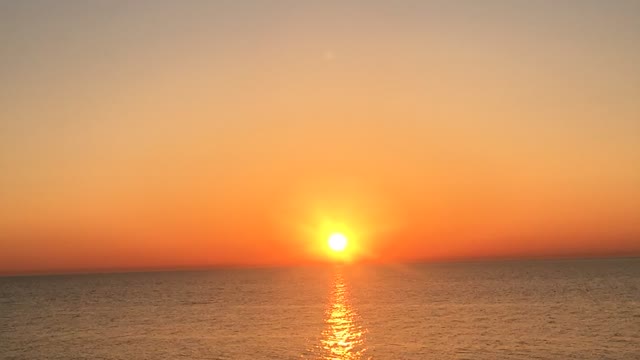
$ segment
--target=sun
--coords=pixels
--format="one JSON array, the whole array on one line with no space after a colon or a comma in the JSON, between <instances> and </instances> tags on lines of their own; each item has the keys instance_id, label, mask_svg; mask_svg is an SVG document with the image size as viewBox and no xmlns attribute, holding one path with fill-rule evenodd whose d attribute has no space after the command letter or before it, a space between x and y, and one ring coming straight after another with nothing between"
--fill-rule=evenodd
<instances>
[{"instance_id":1,"label":"sun","mask_svg":"<svg viewBox=\"0 0 640 360\"><path fill-rule=\"evenodd\" d=\"M328 241L328 245L330 249L336 252L341 252L345 250L348 244L348 241L346 236L340 233L334 233L329 236Z\"/></svg>"}]
</instances>

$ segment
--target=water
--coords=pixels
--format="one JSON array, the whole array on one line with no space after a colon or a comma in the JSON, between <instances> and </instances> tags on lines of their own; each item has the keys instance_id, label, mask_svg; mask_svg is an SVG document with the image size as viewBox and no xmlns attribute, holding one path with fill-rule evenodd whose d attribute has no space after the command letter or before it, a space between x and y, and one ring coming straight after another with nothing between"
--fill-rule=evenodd
<instances>
[{"instance_id":1,"label":"water","mask_svg":"<svg viewBox=\"0 0 640 360\"><path fill-rule=\"evenodd\" d=\"M471 263L389 266L351 266L84 275L0 278L0 359L370 359L640 359L640 259Z\"/></svg>"}]
</instances>

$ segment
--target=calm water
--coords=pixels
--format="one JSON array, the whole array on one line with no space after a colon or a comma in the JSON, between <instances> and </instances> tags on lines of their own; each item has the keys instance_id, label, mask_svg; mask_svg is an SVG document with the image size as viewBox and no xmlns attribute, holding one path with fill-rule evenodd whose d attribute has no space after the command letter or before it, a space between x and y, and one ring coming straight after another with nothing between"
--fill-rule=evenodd
<instances>
[{"instance_id":1,"label":"calm water","mask_svg":"<svg viewBox=\"0 0 640 360\"><path fill-rule=\"evenodd\" d=\"M472 263L392 266L323 267L122 274L0 278L0 359L370 359L640 359L640 259L603 260Z\"/></svg>"}]
</instances>

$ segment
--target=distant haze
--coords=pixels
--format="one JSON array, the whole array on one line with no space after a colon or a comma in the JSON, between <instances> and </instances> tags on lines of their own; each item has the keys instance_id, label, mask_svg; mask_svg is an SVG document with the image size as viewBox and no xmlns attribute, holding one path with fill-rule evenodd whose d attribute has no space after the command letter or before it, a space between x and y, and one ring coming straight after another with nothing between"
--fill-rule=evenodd
<instances>
[{"instance_id":1,"label":"distant haze","mask_svg":"<svg viewBox=\"0 0 640 360\"><path fill-rule=\"evenodd\" d=\"M349 229L359 260L376 261L467 258L640 255L640 2L636 1L356 1L11 1L0 1L0 273L185 266L302 264L326 261L321 227Z\"/></svg>"}]
</instances>

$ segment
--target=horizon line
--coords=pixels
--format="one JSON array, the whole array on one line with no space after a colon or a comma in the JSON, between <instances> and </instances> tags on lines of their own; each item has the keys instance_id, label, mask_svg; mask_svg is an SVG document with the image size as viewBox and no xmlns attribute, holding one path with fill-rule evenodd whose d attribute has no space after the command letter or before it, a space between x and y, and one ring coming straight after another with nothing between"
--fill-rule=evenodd
<instances>
[{"instance_id":1,"label":"horizon line","mask_svg":"<svg viewBox=\"0 0 640 360\"><path fill-rule=\"evenodd\" d=\"M196 271L259 269L274 269L327 266L388 265L403 265L455 263L479 263L502 262L533 261L570 261L593 260L628 259L640 259L640 252L629 252L629 253L558 255L504 256L464 257L405 259L386 261L366 260L350 262L328 261L310 261L302 263L246 264L237 263L223 264L181 265L165 265L144 267L100 268L59 269L9 272L0 272L0 278L21 277L36 277L78 275L99 275L139 273L183 272Z\"/></svg>"}]
</instances>

